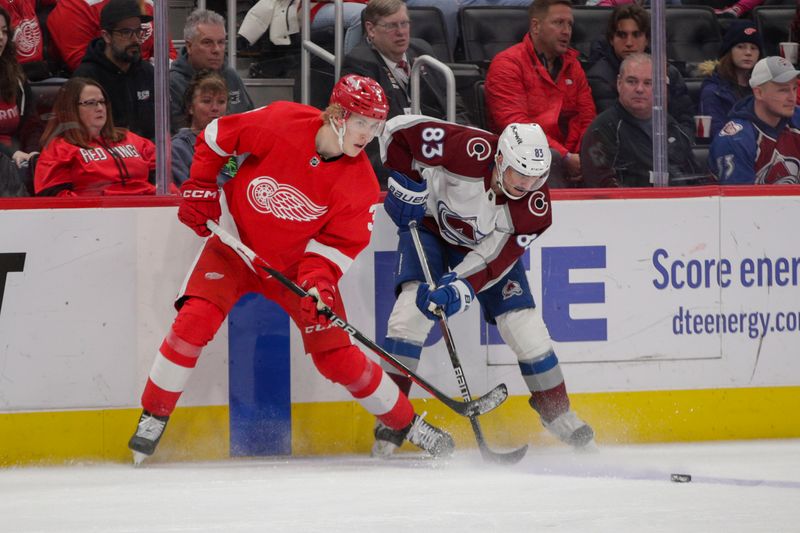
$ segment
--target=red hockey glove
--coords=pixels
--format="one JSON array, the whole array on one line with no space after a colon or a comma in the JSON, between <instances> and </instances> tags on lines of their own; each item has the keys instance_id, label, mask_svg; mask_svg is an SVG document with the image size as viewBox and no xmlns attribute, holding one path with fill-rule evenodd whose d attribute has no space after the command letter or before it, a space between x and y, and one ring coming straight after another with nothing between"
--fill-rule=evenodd
<instances>
[{"instance_id":1,"label":"red hockey glove","mask_svg":"<svg viewBox=\"0 0 800 533\"><path fill-rule=\"evenodd\" d=\"M302 319L305 325L310 325L327 326L329 321L329 317L320 311L327 308L334 309L338 297L336 285L323 278L313 280L309 279L302 281L300 285L308 292L310 296L302 298L300 304Z\"/></svg>"},{"instance_id":2,"label":"red hockey glove","mask_svg":"<svg viewBox=\"0 0 800 533\"><path fill-rule=\"evenodd\" d=\"M178 210L178 217L180 221L189 227L201 237L205 237L211 234L210 230L205 226L208 219L218 223L221 213L219 199L220 193L216 183L210 184L202 184L189 178L180 188L180 193L183 199Z\"/></svg>"}]
</instances>

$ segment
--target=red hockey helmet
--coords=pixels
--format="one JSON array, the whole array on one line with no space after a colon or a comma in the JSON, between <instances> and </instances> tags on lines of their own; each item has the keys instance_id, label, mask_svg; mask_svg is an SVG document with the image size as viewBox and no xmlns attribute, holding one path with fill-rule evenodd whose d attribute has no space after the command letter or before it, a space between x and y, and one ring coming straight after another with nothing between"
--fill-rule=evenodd
<instances>
[{"instance_id":1,"label":"red hockey helmet","mask_svg":"<svg viewBox=\"0 0 800 533\"><path fill-rule=\"evenodd\" d=\"M345 120L351 111L364 116L380 120L386 120L389 108L388 102L381 86L372 78L352 74L341 77L334 87L330 99L330 104L339 104L345 111Z\"/></svg>"}]
</instances>

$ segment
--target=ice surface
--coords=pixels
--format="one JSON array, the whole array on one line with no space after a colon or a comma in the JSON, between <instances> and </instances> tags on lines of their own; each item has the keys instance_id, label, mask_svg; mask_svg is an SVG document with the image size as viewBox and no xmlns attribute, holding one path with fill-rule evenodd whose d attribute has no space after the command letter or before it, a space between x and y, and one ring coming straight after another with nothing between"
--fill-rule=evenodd
<instances>
[{"instance_id":1,"label":"ice surface","mask_svg":"<svg viewBox=\"0 0 800 533\"><path fill-rule=\"evenodd\" d=\"M78 465L62 467L0 469L0 533L56 532L61 533L182 532L413 532L663 532L800 532L800 440L604 447L594 454L575 454L564 448L532 448L520 464L510 467L484 464L476 450L459 451L451 461L443 464L406 453L387 461L358 456L246 459L207 463L150 464L137 469L126 465ZM670 473L692 474L692 483L670 483Z\"/></svg>"}]
</instances>

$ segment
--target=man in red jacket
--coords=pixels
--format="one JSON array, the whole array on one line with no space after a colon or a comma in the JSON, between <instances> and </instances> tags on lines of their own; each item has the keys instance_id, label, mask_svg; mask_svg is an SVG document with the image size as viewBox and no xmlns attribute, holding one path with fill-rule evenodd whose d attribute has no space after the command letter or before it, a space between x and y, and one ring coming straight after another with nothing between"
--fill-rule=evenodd
<instances>
[{"instance_id":1,"label":"man in red jacket","mask_svg":"<svg viewBox=\"0 0 800 533\"><path fill-rule=\"evenodd\" d=\"M493 60L488 71L485 85L487 106L491 130L498 133L511 123L537 123L543 128L550 146L561 155L564 172L574 184L580 182L580 142L585 131L596 115L592 94L576 50L569 48L573 24L572 6L569 0L534 0L529 9L530 29L521 42L499 53Z\"/></svg>"}]
</instances>

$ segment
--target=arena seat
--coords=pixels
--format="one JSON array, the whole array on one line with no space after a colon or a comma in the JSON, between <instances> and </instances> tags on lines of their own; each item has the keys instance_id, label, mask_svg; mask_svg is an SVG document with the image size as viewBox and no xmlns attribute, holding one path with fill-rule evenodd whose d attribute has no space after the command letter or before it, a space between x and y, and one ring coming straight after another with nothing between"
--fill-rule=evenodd
<instances>
[{"instance_id":1,"label":"arena seat","mask_svg":"<svg viewBox=\"0 0 800 533\"><path fill-rule=\"evenodd\" d=\"M487 129L487 122L485 100L485 82L482 80L475 83L474 88L474 98L475 104L473 113L473 117L475 120L477 126L482 129Z\"/></svg>"},{"instance_id":2,"label":"arena seat","mask_svg":"<svg viewBox=\"0 0 800 533\"><path fill-rule=\"evenodd\" d=\"M794 15L795 7L773 6L759 6L753 12L753 18L758 28L761 33L765 49L765 55L778 55L779 51L778 43L787 41L789 37L789 28Z\"/></svg>"},{"instance_id":3,"label":"arena seat","mask_svg":"<svg viewBox=\"0 0 800 533\"><path fill-rule=\"evenodd\" d=\"M519 7L505 6L500 7L490 6L462 7L459 12L459 21L462 37L465 61L479 66L483 69L487 69L490 62L497 53L521 41L529 27L526 7Z\"/></svg>"},{"instance_id":4,"label":"arena seat","mask_svg":"<svg viewBox=\"0 0 800 533\"><path fill-rule=\"evenodd\" d=\"M411 7L407 9L411 23L411 37L420 38L430 44L433 49L436 59L446 63L453 63L452 48L448 41L446 28L441 10L436 7Z\"/></svg>"},{"instance_id":5,"label":"arena seat","mask_svg":"<svg viewBox=\"0 0 800 533\"><path fill-rule=\"evenodd\" d=\"M606 27L611 13L613 9L607 7L585 6L574 6L573 11L574 23L571 42L570 46L576 49L580 54L580 59L585 65L588 61L592 44L597 40L605 39Z\"/></svg>"},{"instance_id":6,"label":"arena seat","mask_svg":"<svg viewBox=\"0 0 800 533\"><path fill-rule=\"evenodd\" d=\"M721 35L720 26L712 8L705 6L671 6L665 9L666 31L666 48L667 58L684 67L682 74L686 77L694 77L696 65L709 59L716 59L721 45Z\"/></svg>"}]
</instances>

